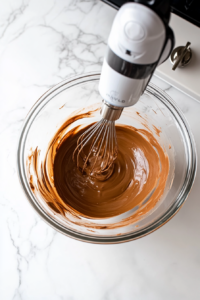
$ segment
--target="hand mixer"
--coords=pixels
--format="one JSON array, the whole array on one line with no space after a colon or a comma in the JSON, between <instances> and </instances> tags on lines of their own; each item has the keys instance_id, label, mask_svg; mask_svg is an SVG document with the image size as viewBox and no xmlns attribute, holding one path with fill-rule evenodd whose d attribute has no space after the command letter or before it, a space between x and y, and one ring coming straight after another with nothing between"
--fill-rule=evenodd
<instances>
[{"instance_id":1,"label":"hand mixer","mask_svg":"<svg viewBox=\"0 0 200 300\"><path fill-rule=\"evenodd\" d=\"M86 171L91 175L99 176L103 175L104 180L109 177L112 173L114 162L117 157L118 151L117 140L115 128L115 121L119 119L124 108L135 104L143 93L157 66L168 58L174 46L174 37L173 32L168 25L170 14L170 1L162 0L153 0L149 1L141 0L136 0L125 4L121 7L115 17L109 37L106 57L104 59L99 86L99 91L103 99L103 104L101 110L101 120L90 127L80 136L77 142L77 146L73 154L73 158L82 172Z\"/></svg>"}]
</instances>

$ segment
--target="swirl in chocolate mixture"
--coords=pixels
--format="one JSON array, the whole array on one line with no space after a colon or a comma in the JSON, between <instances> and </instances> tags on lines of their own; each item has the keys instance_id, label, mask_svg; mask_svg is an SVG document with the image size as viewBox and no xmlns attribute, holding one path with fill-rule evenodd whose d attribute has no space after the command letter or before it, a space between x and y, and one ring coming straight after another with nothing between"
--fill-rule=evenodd
<instances>
[{"instance_id":1,"label":"swirl in chocolate mixture","mask_svg":"<svg viewBox=\"0 0 200 300\"><path fill-rule=\"evenodd\" d=\"M107 218L119 215L132 209L138 207L132 216L118 223L116 226L123 226L134 222L146 214L154 207L161 197L164 191L169 170L169 160L167 155L151 132L147 130L117 124L116 128L119 151L118 156L114 163L114 170L112 176L105 181L101 181L86 174L82 174L72 159L73 152L76 146L77 139L85 128L76 127L70 130L66 134L66 129L75 121L86 116L81 114L66 121L51 141L44 160L39 167L38 160L39 150L36 148L29 158L28 163L29 180L33 193L39 193L42 197L55 212L66 216L66 212L78 216L83 216L90 219ZM30 170L33 164L34 172ZM33 174L36 179L33 183Z\"/></svg>"}]
</instances>

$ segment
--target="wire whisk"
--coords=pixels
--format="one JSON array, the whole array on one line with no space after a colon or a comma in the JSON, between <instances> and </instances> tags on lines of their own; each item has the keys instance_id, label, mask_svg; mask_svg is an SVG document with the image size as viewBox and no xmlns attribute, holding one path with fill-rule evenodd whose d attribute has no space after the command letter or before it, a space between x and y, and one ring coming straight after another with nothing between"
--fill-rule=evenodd
<instances>
[{"instance_id":1,"label":"wire whisk","mask_svg":"<svg viewBox=\"0 0 200 300\"><path fill-rule=\"evenodd\" d=\"M77 146L73 153L73 160L77 166L82 172L95 177L102 181L108 179L112 174L114 167L114 161L116 160L118 153L118 148L116 132L115 125L115 121L121 115L122 109L112 107L106 103L104 103L101 113L103 118L98 122L89 127L83 134L81 134L77 141Z\"/></svg>"},{"instance_id":2,"label":"wire whisk","mask_svg":"<svg viewBox=\"0 0 200 300\"><path fill-rule=\"evenodd\" d=\"M101 177L106 177L106 180L112 171L112 167L115 160L117 158L118 150L117 140L115 126L115 122L103 119L93 125L88 129L78 138L77 142L77 146L74 151L73 156L73 160L76 161L77 166L83 173L85 172L90 175Z\"/></svg>"}]
</instances>

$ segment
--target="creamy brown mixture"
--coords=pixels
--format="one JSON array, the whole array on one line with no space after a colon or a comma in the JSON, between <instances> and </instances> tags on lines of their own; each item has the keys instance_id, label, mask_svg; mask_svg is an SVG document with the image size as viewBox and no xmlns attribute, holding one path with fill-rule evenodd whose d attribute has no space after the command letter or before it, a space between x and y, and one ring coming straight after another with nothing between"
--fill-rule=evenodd
<instances>
[{"instance_id":1,"label":"creamy brown mixture","mask_svg":"<svg viewBox=\"0 0 200 300\"><path fill-rule=\"evenodd\" d=\"M169 160L167 155L151 132L147 130L121 125L117 125L116 128L119 151L118 156L114 163L114 170L112 176L105 181L100 181L95 178L80 172L72 160L72 155L76 145L77 139L83 131L79 126L69 130L66 135L66 129L74 122L87 116L84 114L79 114L78 116L69 118L58 131L52 140L48 148L44 161L38 165L39 149L35 149L28 159L28 168L30 185L34 193L39 193L48 204L54 211L63 215L69 212L75 216L84 216L88 218L106 218L118 215L137 207L136 212L130 217L118 223L115 227L124 226L140 218L152 209L160 199L164 191L169 170ZM36 183L33 182L33 177L29 167L34 165L34 172L36 176ZM159 134L159 129L156 133Z\"/></svg>"}]
</instances>

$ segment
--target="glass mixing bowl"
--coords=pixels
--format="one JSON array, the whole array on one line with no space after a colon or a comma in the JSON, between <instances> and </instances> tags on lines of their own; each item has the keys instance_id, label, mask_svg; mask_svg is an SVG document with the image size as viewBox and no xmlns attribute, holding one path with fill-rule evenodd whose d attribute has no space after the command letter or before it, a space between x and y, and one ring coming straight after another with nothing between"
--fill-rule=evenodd
<instances>
[{"instance_id":1,"label":"glass mixing bowl","mask_svg":"<svg viewBox=\"0 0 200 300\"><path fill-rule=\"evenodd\" d=\"M181 207L186 199L192 187L194 180L197 166L195 144L191 132L183 115L174 102L169 96L153 84L149 84L145 92L138 103L132 107L126 108L117 123L132 125L137 128L145 128L145 122L147 122L149 127L152 131L157 127L161 132L156 135L159 142L169 155L170 168L165 190L161 198L155 207L141 219L133 223L123 227L110 229L105 229L105 224L113 224L130 216L134 211L134 209L119 216L107 219L87 219L88 226L81 226L67 220L49 207L42 197L33 193L28 179L27 168L27 158L31 149L40 149L40 159L44 158L45 152L49 143L53 136L69 115L75 111L84 108L90 110L92 105L97 105L101 106L102 99L98 91L98 87L100 74L93 73L65 80L49 90L35 103L25 120L20 137L18 149L18 170L21 183L28 199L34 208L47 223L60 232L76 239L88 242L97 243L118 243L133 240L149 234L163 225L173 217ZM100 120L100 114L98 109L92 117L82 119L81 124L87 124ZM91 231L92 224L97 224L100 226L95 226Z\"/></svg>"}]
</instances>

